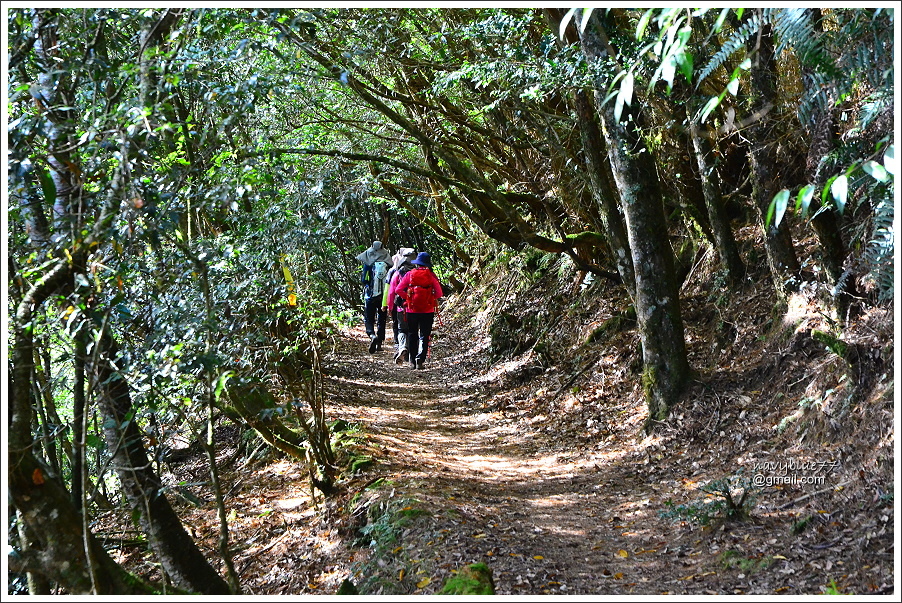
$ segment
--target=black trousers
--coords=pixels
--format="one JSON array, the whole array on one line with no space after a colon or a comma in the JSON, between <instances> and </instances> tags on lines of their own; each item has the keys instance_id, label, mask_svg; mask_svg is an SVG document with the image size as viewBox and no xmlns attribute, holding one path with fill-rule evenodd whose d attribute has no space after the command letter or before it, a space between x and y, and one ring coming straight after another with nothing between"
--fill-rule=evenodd
<instances>
[{"instance_id":1,"label":"black trousers","mask_svg":"<svg viewBox=\"0 0 902 603\"><path fill-rule=\"evenodd\" d=\"M407 346L410 361L425 361L427 356L430 337L433 327L434 313L415 313L407 312L408 329L407 336Z\"/></svg>"},{"instance_id":2,"label":"black trousers","mask_svg":"<svg viewBox=\"0 0 902 603\"><path fill-rule=\"evenodd\" d=\"M364 317L364 325L367 333L370 337L374 337L380 345L385 339L387 311L381 309L382 296L365 298Z\"/></svg>"}]
</instances>

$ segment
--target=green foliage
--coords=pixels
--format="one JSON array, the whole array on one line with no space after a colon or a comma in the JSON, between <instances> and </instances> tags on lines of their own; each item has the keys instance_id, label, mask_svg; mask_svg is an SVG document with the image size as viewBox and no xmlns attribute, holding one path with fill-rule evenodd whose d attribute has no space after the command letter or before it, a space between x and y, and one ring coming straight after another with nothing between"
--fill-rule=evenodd
<instances>
[{"instance_id":1,"label":"green foliage","mask_svg":"<svg viewBox=\"0 0 902 603\"><path fill-rule=\"evenodd\" d=\"M722 505L716 502L704 501L696 501L684 504L676 505L670 499L664 502L666 508L658 513L662 518L674 521L686 521L703 525L709 525L712 520L720 516L722 508Z\"/></svg>"},{"instance_id":2,"label":"green foliage","mask_svg":"<svg viewBox=\"0 0 902 603\"><path fill-rule=\"evenodd\" d=\"M765 221L765 226L770 227L772 223L774 228L779 227L788 205L790 192L785 189L776 194L769 206Z\"/></svg>"},{"instance_id":3,"label":"green foliage","mask_svg":"<svg viewBox=\"0 0 902 603\"><path fill-rule=\"evenodd\" d=\"M660 512L661 517L677 521L687 521L701 525L710 525L714 520L737 521L747 519L752 509L754 499L753 494L755 489L750 480L738 473L709 482L700 489L709 496L685 504L675 505L670 499L665 502L666 509Z\"/></svg>"},{"instance_id":4,"label":"green foliage","mask_svg":"<svg viewBox=\"0 0 902 603\"><path fill-rule=\"evenodd\" d=\"M791 528L791 533L794 535L798 535L804 532L811 524L814 519L814 515L809 515L794 522Z\"/></svg>"},{"instance_id":5,"label":"green foliage","mask_svg":"<svg viewBox=\"0 0 902 603\"><path fill-rule=\"evenodd\" d=\"M360 529L360 537L356 543L366 545L375 550L376 554L384 553L389 549L393 549L398 540L403 529L411 520L424 515L429 515L428 511L418 506L421 502L410 498L395 498L391 497L386 500L379 500L368 507L367 516L367 524ZM384 488L386 484L382 483L378 488Z\"/></svg>"},{"instance_id":6,"label":"green foliage","mask_svg":"<svg viewBox=\"0 0 902 603\"><path fill-rule=\"evenodd\" d=\"M836 336L827 332L815 329L811 331L812 338L823 344L832 352L841 358L845 360L848 358L848 344L847 344Z\"/></svg>"},{"instance_id":7,"label":"green foliage","mask_svg":"<svg viewBox=\"0 0 902 603\"><path fill-rule=\"evenodd\" d=\"M825 586L823 594L828 595L837 595L852 594L850 593L843 593L838 586L835 581L836 580L831 579L829 583Z\"/></svg>"},{"instance_id":8,"label":"green foliage","mask_svg":"<svg viewBox=\"0 0 902 603\"><path fill-rule=\"evenodd\" d=\"M409 569L414 565L400 546L403 531L420 517L429 514L416 499L402 497L394 498L393 493L386 498L382 497L371 498L366 511L367 522L359 531L359 536L355 541L355 546L368 546L371 552L367 560L354 566L354 574L357 578L357 589L364 594L406 594L412 587ZM377 489L381 491L389 484L384 483Z\"/></svg>"},{"instance_id":9,"label":"green foliage","mask_svg":"<svg viewBox=\"0 0 902 603\"><path fill-rule=\"evenodd\" d=\"M806 70L808 81L799 103L798 114L801 123L808 124L816 109L824 113L851 94L861 82L881 92L892 89L892 15L882 9L823 9L821 19L827 24L818 30L811 9L789 8L764 8L753 12L722 42L718 50L697 74L696 88L711 77L735 55L745 56L748 41L766 27L771 25L776 43L775 53L778 57L784 50L791 50ZM702 122L724 98L727 92L736 96L741 70L735 68L723 93L712 98L702 111ZM874 40L882 41L875 45Z\"/></svg>"},{"instance_id":10,"label":"green foliage","mask_svg":"<svg viewBox=\"0 0 902 603\"><path fill-rule=\"evenodd\" d=\"M462 568L454 575L446 579L439 594L444 595L494 595L495 591L491 571L485 563L473 563Z\"/></svg>"},{"instance_id":11,"label":"green foliage","mask_svg":"<svg viewBox=\"0 0 902 603\"><path fill-rule=\"evenodd\" d=\"M733 54L745 49L746 41L755 33L760 29L764 20L762 15L758 14L752 14L742 25L731 34L727 40L722 43L720 49L711 57L703 68L699 72L697 78L697 85L701 83L709 77L729 59Z\"/></svg>"},{"instance_id":12,"label":"green foliage","mask_svg":"<svg viewBox=\"0 0 902 603\"><path fill-rule=\"evenodd\" d=\"M873 218L872 238L868 243L864 253L864 259L868 272L866 279L875 287L878 293L878 298L882 303L894 299L894 260L895 256L894 217L894 201L891 196L880 201L875 208Z\"/></svg>"}]
</instances>

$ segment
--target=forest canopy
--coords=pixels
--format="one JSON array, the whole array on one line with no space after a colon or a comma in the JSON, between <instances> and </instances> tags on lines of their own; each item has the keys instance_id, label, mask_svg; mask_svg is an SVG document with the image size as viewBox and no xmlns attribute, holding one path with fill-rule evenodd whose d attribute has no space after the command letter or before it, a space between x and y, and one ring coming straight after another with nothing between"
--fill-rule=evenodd
<instances>
[{"instance_id":1,"label":"forest canopy","mask_svg":"<svg viewBox=\"0 0 902 603\"><path fill-rule=\"evenodd\" d=\"M712 250L726 298L746 287L765 287L782 309L795 292L812 290L830 312L839 338L844 324L870 307L894 303L894 29L893 8L626 9L438 8L7 8L7 159L8 485L18 567L37 591L53 583L72 593L122 594L160 591L120 567L90 532L92 509L127 504L173 588L206 595L242 590L229 559L227 510L220 496L223 571L210 565L168 501L174 492L159 479L168 450L160 433L178 424L215 459L214 423L228 419L255 431L266 444L308 465L320 489L329 494L337 479L324 407L322 348L337 326L355 321L360 303L357 255L373 243L429 251L449 292L464 292L499 264L531 274L554 261L580 282L606 281L634 314L640 336L641 380L652 430L677 404L691 373L679 293L703 249ZM741 254L736 233L749 227L756 234L751 253ZM748 266L767 263L767 282L750 282Z\"/></svg>"}]
</instances>

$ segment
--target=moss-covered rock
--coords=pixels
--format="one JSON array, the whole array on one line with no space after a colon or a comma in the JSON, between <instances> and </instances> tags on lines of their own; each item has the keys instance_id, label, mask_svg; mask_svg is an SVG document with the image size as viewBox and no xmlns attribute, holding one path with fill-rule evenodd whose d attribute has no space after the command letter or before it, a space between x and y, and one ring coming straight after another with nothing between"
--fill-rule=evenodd
<instances>
[{"instance_id":1,"label":"moss-covered rock","mask_svg":"<svg viewBox=\"0 0 902 603\"><path fill-rule=\"evenodd\" d=\"M618 333L636 327L636 314L633 305L629 307L613 316L591 332L586 339L586 344L601 342L606 340Z\"/></svg>"},{"instance_id":2,"label":"moss-covered rock","mask_svg":"<svg viewBox=\"0 0 902 603\"><path fill-rule=\"evenodd\" d=\"M495 589L491 571L485 563L474 563L462 568L454 575L446 579L440 594L449 595L495 595Z\"/></svg>"},{"instance_id":3,"label":"moss-covered rock","mask_svg":"<svg viewBox=\"0 0 902 603\"><path fill-rule=\"evenodd\" d=\"M360 455L356 456L353 456L348 464L348 474L354 474L365 471L373 467L376 463L372 457L368 455Z\"/></svg>"},{"instance_id":4,"label":"moss-covered rock","mask_svg":"<svg viewBox=\"0 0 902 603\"><path fill-rule=\"evenodd\" d=\"M837 337L827 332L815 329L811 331L812 338L826 346L832 352L844 360L848 361L849 352L848 345Z\"/></svg>"}]
</instances>

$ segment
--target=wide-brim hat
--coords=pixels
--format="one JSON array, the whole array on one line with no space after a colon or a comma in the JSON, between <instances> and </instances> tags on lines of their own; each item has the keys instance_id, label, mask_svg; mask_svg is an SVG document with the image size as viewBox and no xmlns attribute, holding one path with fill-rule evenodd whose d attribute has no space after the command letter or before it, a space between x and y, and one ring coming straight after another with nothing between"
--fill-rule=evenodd
<instances>
[{"instance_id":1,"label":"wide-brim hat","mask_svg":"<svg viewBox=\"0 0 902 603\"><path fill-rule=\"evenodd\" d=\"M411 259L416 257L417 253L414 248L402 247L398 249L398 251L392 258L392 264L395 270L399 269L402 265L411 261Z\"/></svg>"},{"instance_id":2,"label":"wide-brim hat","mask_svg":"<svg viewBox=\"0 0 902 603\"><path fill-rule=\"evenodd\" d=\"M410 262L413 264L419 266L427 267L431 268L432 266L431 257L429 253L425 252L420 252L415 259Z\"/></svg>"}]
</instances>

